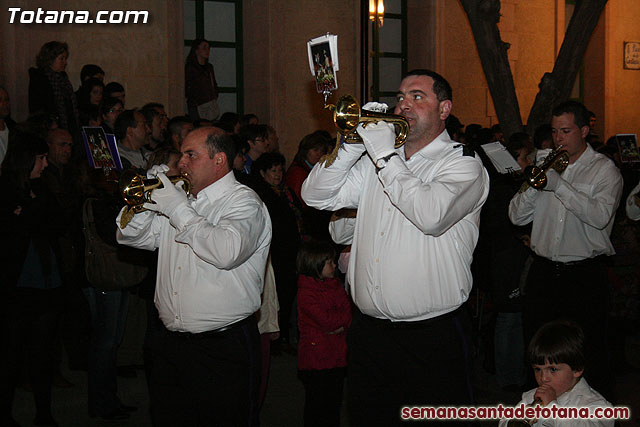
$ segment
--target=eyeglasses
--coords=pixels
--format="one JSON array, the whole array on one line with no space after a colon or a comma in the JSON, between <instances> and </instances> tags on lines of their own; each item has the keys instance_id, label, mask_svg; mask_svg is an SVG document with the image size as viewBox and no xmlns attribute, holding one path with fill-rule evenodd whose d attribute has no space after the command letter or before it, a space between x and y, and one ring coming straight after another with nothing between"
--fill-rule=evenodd
<instances>
[{"instance_id":1,"label":"eyeglasses","mask_svg":"<svg viewBox=\"0 0 640 427\"><path fill-rule=\"evenodd\" d=\"M121 109L112 109L108 110L109 113L113 113L116 112L121 113L125 110Z\"/></svg>"}]
</instances>

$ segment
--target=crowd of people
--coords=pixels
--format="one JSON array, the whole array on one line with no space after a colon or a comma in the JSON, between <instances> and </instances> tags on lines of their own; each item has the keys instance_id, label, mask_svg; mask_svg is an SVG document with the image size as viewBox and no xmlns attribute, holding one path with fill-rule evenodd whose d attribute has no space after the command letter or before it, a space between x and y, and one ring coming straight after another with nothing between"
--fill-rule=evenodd
<instances>
[{"instance_id":1,"label":"crowd of people","mask_svg":"<svg viewBox=\"0 0 640 427\"><path fill-rule=\"evenodd\" d=\"M453 114L453 90L444 77L430 70L411 70L400 83L394 112L405 117L411 129L402 147L395 147L395 126L381 121L356 129L363 144L341 144L335 161L328 165L322 157L334 149L336 139L322 129L304 136L290 165L280 152L277 131L253 114L219 113L218 90L206 40L195 40L185 64L187 115L169 118L162 104L151 100L139 109L127 105L122 83L103 83L108 73L93 63L83 66L79 88L75 91L65 71L70 48L56 40L43 45L29 74L29 119L19 124L10 119L9 92L0 86L1 233L3 241L2 292L6 349L2 385L3 425L18 425L11 416L14 389L23 382L31 383L36 409L35 426L57 426L51 410L51 389L65 350L70 368L88 371L88 412L91 417L114 421L128 419L137 408L119 399L116 375L134 375L143 367L150 396L150 417L154 425L258 425L272 354L297 353L299 376L305 388L304 426L339 426L344 380L351 425L397 425L403 405L420 403L434 406L473 405L472 360L478 349L487 356L486 366L505 390L524 391L523 403L604 406L616 401L614 370L625 362L618 350L638 320L638 237L636 221L640 216L636 170L621 162L613 141L602 144L595 130L595 116L577 101L567 101L554 107L551 122L537 129L533 138L523 132L504 137L499 126L462 125ZM82 127L102 128L105 135L114 135L122 168L90 168ZM527 186L522 172L530 165L540 165L551 148L562 145L569 163L565 171L547 170L543 189ZM124 205L117 181L133 172L156 187L136 209ZM500 175L480 146L499 140L521 168L519 173ZM85 261L100 247L118 268L99 270ZM478 325L468 306L483 299L489 320Z\"/></svg>"}]
</instances>

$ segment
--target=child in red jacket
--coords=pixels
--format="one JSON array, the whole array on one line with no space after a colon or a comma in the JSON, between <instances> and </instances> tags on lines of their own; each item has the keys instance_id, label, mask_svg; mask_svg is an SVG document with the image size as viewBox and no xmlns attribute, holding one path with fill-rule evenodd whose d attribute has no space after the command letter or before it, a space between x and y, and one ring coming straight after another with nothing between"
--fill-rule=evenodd
<instances>
[{"instance_id":1,"label":"child in red jacket","mask_svg":"<svg viewBox=\"0 0 640 427\"><path fill-rule=\"evenodd\" d=\"M346 332L352 320L350 301L339 279L335 277L335 251L329 243L311 241L302 244L297 257L298 283L297 306L300 337L298 347L298 360L299 376L305 388L304 426L340 426L340 412L347 353Z\"/></svg>"}]
</instances>

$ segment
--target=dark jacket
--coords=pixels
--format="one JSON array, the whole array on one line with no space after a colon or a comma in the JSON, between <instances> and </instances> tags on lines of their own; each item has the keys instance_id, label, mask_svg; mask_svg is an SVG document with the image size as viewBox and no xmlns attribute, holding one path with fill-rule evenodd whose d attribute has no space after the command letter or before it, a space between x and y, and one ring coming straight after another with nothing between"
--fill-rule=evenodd
<instances>
[{"instance_id":1,"label":"dark jacket","mask_svg":"<svg viewBox=\"0 0 640 427\"><path fill-rule=\"evenodd\" d=\"M43 112L51 114L58 118L57 122L59 126L66 129L74 136L79 130L79 121L75 107L75 94L69 91L69 96L65 97L64 101L64 105L57 105L53 89L49 80L45 74L41 69L31 67L29 71L28 105L30 114ZM68 80L66 73L62 72L62 78ZM67 123L67 126L63 126L63 115Z\"/></svg>"},{"instance_id":2,"label":"dark jacket","mask_svg":"<svg viewBox=\"0 0 640 427\"><path fill-rule=\"evenodd\" d=\"M44 73L38 68L29 68L29 74L28 105L30 114L41 112L46 112L57 116L53 90L49 81Z\"/></svg>"},{"instance_id":3,"label":"dark jacket","mask_svg":"<svg viewBox=\"0 0 640 427\"><path fill-rule=\"evenodd\" d=\"M218 88L213 67L209 62L201 65L196 62L191 62L186 64L185 69L185 89L188 106L192 108L218 98Z\"/></svg>"},{"instance_id":4,"label":"dark jacket","mask_svg":"<svg viewBox=\"0 0 640 427\"><path fill-rule=\"evenodd\" d=\"M21 194L10 179L3 176L0 180L0 190L4 196L0 199L0 243L2 250L0 265L1 285L3 294L15 287L22 272L29 248L33 243L41 261L41 265L46 274L51 271L51 259L50 255L52 251L56 260L60 258L60 248L58 240L64 227L61 211L54 198L42 189L39 180L32 180L31 184L36 197L32 198L29 194Z\"/></svg>"},{"instance_id":5,"label":"dark jacket","mask_svg":"<svg viewBox=\"0 0 640 427\"><path fill-rule=\"evenodd\" d=\"M338 278L320 280L308 276L300 275L298 279L298 294L297 298L298 316L298 323L300 335L298 347L298 369L303 370L329 369L347 366L347 353L346 334L352 318L350 300ZM345 331L335 334L328 334L343 326Z\"/></svg>"},{"instance_id":6,"label":"dark jacket","mask_svg":"<svg viewBox=\"0 0 640 427\"><path fill-rule=\"evenodd\" d=\"M519 237L525 234L530 234L530 226L521 227L513 225L508 216L508 211L510 200L519 190L522 180L508 175L501 175L496 173L491 179L491 184L489 194L481 213L479 238L474 255L472 270L474 274L474 286L483 287L491 293L493 302L499 312L516 312L521 310L521 299L519 289L521 275L527 258L530 252Z\"/></svg>"},{"instance_id":7,"label":"dark jacket","mask_svg":"<svg viewBox=\"0 0 640 427\"><path fill-rule=\"evenodd\" d=\"M295 289L295 266L296 258L300 242L300 236L298 226L298 220L291 204L294 203L295 198L288 187L284 186L279 195L275 190L263 180L254 179L252 183L252 187L256 192L267 207L272 224L272 237L271 250L272 260L277 284L283 268L294 275L290 286Z\"/></svg>"}]
</instances>

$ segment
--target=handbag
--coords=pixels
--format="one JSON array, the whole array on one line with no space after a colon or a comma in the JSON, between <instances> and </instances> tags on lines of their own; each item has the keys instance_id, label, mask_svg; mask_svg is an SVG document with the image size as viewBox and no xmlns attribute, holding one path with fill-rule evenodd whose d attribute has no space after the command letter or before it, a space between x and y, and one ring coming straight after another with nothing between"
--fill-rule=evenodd
<instances>
[{"instance_id":1,"label":"handbag","mask_svg":"<svg viewBox=\"0 0 640 427\"><path fill-rule=\"evenodd\" d=\"M198 114L200 118L210 120L216 120L220 114L219 107L216 98L203 104L197 106Z\"/></svg>"},{"instance_id":2,"label":"handbag","mask_svg":"<svg viewBox=\"0 0 640 427\"><path fill-rule=\"evenodd\" d=\"M112 246L103 241L98 234L94 220L92 204L95 198L88 198L83 205L83 231L85 238L85 271L88 282L95 288L102 291L121 290L138 284L148 275L148 266L135 261L140 261L140 257L125 257L126 248ZM131 250L132 254L136 254L137 250Z\"/></svg>"},{"instance_id":3,"label":"handbag","mask_svg":"<svg viewBox=\"0 0 640 427\"><path fill-rule=\"evenodd\" d=\"M198 116L202 119L213 120L217 120L220 114L220 111L216 95L216 98L204 103L197 106ZM211 87L217 94L217 87L214 78L213 72L213 68L211 66L211 72L207 71L211 83Z\"/></svg>"}]
</instances>

